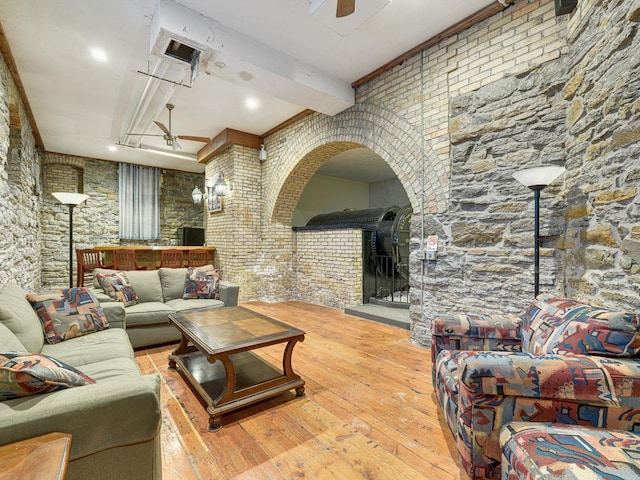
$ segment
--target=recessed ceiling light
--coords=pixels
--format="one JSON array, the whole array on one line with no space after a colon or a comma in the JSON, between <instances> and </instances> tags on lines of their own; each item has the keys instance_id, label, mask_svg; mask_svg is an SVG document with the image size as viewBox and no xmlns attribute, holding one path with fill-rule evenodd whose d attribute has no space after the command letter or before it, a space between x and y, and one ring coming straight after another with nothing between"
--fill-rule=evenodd
<instances>
[{"instance_id":1,"label":"recessed ceiling light","mask_svg":"<svg viewBox=\"0 0 640 480\"><path fill-rule=\"evenodd\" d=\"M259 100L254 97L248 97L245 101L245 106L250 110L256 110L259 106Z\"/></svg>"},{"instance_id":2,"label":"recessed ceiling light","mask_svg":"<svg viewBox=\"0 0 640 480\"><path fill-rule=\"evenodd\" d=\"M118 150L118 149L116 145L111 145L108 147L109 151L110 151L114 152Z\"/></svg>"},{"instance_id":3,"label":"recessed ceiling light","mask_svg":"<svg viewBox=\"0 0 640 480\"><path fill-rule=\"evenodd\" d=\"M108 58L106 53L104 50L97 48L92 48L90 51L92 57L96 60L102 62L106 62Z\"/></svg>"}]
</instances>

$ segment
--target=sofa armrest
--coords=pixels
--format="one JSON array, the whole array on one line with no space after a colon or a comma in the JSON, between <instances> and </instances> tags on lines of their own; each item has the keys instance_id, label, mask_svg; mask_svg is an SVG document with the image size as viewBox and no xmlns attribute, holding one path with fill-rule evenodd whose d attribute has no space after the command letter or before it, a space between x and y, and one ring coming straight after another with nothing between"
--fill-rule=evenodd
<instances>
[{"instance_id":1,"label":"sofa armrest","mask_svg":"<svg viewBox=\"0 0 640 480\"><path fill-rule=\"evenodd\" d=\"M126 313L124 305L120 302L110 302L106 303L101 303L100 305L102 309L105 314L106 318L109 323L110 328L126 328Z\"/></svg>"},{"instance_id":2,"label":"sofa armrest","mask_svg":"<svg viewBox=\"0 0 640 480\"><path fill-rule=\"evenodd\" d=\"M507 396L559 400L571 400L607 406L619 404L612 376L597 357L578 355L535 354L516 352L463 352L458 359L460 402L464 395L468 401L472 398L479 398L485 396Z\"/></svg>"},{"instance_id":3,"label":"sofa armrest","mask_svg":"<svg viewBox=\"0 0 640 480\"><path fill-rule=\"evenodd\" d=\"M432 362L434 366L439 352L443 350L470 351L521 351L521 324L522 320L518 317L510 314L502 315L485 315L470 313L464 314L453 314L439 315L432 319Z\"/></svg>"},{"instance_id":4,"label":"sofa armrest","mask_svg":"<svg viewBox=\"0 0 640 480\"><path fill-rule=\"evenodd\" d=\"M239 286L225 281L219 281L219 299L224 303L226 307L236 306L238 303L239 290Z\"/></svg>"},{"instance_id":5,"label":"sofa armrest","mask_svg":"<svg viewBox=\"0 0 640 480\"><path fill-rule=\"evenodd\" d=\"M159 433L161 424L160 379L157 375L123 377L94 384L62 390L56 392L0 402L0 441L2 445L51 432L71 433L72 437L70 460L80 458L119 446L140 443L155 438Z\"/></svg>"}]
</instances>

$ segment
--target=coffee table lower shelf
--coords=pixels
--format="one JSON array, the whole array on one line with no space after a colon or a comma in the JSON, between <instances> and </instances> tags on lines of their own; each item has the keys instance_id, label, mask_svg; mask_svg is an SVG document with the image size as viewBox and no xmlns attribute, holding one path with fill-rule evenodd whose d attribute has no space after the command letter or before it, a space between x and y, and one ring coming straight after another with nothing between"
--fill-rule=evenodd
<instances>
[{"instance_id":1,"label":"coffee table lower shelf","mask_svg":"<svg viewBox=\"0 0 640 480\"><path fill-rule=\"evenodd\" d=\"M187 353L174 353L169 356L169 367L178 369L206 405L209 416L209 431L215 431L221 428L220 417L224 414L291 390L295 388L297 396L304 396L304 381L298 375L291 373L287 375L250 351L220 356L214 363L210 363L205 354L194 348Z\"/></svg>"}]
</instances>

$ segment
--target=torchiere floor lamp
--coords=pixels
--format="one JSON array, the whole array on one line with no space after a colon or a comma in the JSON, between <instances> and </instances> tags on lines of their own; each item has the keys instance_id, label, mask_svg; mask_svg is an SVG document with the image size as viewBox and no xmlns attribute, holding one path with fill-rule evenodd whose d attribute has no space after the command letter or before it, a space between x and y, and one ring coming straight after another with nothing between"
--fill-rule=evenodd
<instances>
[{"instance_id":1,"label":"torchiere floor lamp","mask_svg":"<svg viewBox=\"0 0 640 480\"><path fill-rule=\"evenodd\" d=\"M534 191L534 225L535 223L534 237L534 298L538 297L539 289L539 254L540 246L539 223L539 206L540 192L566 171L565 168L558 166L547 166L545 167L537 167L525 169L514 173L513 177L525 186Z\"/></svg>"},{"instance_id":2,"label":"torchiere floor lamp","mask_svg":"<svg viewBox=\"0 0 640 480\"><path fill-rule=\"evenodd\" d=\"M84 202L90 196L83 194L68 192L55 192L51 194L61 203L68 206L69 212L69 288L73 288L73 208L78 205Z\"/></svg>"}]
</instances>

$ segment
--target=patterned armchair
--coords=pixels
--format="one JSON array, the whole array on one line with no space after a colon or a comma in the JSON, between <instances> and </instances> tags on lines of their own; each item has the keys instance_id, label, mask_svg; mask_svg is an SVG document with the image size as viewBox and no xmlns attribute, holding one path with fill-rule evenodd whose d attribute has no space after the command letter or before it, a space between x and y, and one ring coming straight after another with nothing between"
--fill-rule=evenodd
<instances>
[{"instance_id":1,"label":"patterned armchair","mask_svg":"<svg viewBox=\"0 0 640 480\"><path fill-rule=\"evenodd\" d=\"M499 438L501 426L513 421L561 423L640 432L640 317L634 313L616 312L543 293L528 309L522 319L511 315L448 315L435 318L432 323L432 340L433 378L436 394L447 422L453 433L463 467L472 478L500 478L501 452Z\"/></svg>"}]
</instances>

